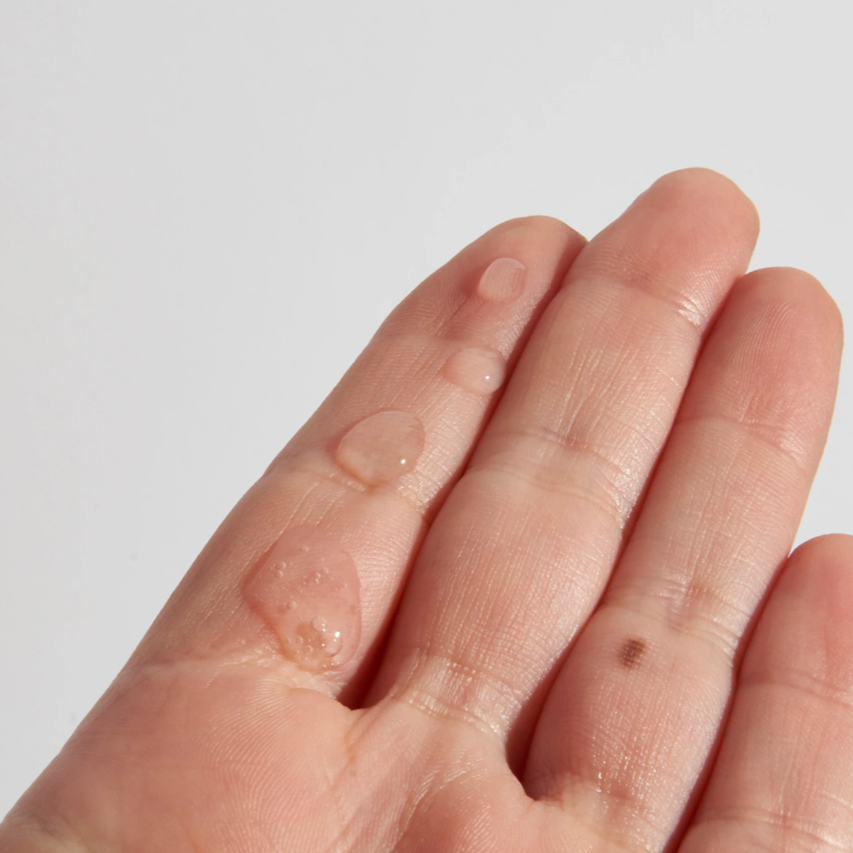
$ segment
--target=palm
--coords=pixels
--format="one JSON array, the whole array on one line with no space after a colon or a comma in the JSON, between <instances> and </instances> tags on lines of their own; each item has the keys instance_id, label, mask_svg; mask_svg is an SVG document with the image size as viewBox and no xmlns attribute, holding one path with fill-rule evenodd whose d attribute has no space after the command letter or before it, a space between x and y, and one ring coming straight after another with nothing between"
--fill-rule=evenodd
<instances>
[{"instance_id":1,"label":"palm","mask_svg":"<svg viewBox=\"0 0 853 853\"><path fill-rule=\"evenodd\" d=\"M790 546L830 418L840 336L835 310L817 283L795 270L764 270L741 279L756 235L754 212L732 185L709 172L691 171L664 178L589 246L553 220L508 222L469 247L404 301L341 384L219 529L115 685L0 831L0 851L49 849L49 836L84 850L325 851L540 851L849 849L853 754L853 634L847 625L849 542L842 537L820 540L799 551L772 585Z\"/></svg>"}]
</instances>

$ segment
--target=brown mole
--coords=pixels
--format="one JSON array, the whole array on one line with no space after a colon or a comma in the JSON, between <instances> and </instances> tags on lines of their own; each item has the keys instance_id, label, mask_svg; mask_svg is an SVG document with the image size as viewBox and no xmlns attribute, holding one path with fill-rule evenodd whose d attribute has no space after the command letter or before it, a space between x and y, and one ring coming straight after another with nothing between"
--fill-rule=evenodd
<instances>
[{"instance_id":1,"label":"brown mole","mask_svg":"<svg viewBox=\"0 0 853 853\"><path fill-rule=\"evenodd\" d=\"M639 638L633 637L625 640L620 647L618 654L619 661L624 668L634 668L638 666L647 649L647 642Z\"/></svg>"}]
</instances>

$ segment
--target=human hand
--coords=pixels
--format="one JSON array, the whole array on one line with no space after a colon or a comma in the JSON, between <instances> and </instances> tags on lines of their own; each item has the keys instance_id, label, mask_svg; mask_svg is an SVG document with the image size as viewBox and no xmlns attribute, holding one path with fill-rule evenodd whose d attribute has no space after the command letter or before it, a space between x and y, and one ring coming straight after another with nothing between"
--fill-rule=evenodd
<instances>
[{"instance_id":1,"label":"human hand","mask_svg":"<svg viewBox=\"0 0 853 853\"><path fill-rule=\"evenodd\" d=\"M662 178L588 245L566 226L546 218L517 219L489 231L421 285L397 308L344 379L219 528L118 678L59 755L0 827L0 853L125 851L485 853L489 851L683 851L853 849L853 539L839 536L811 541L786 560L829 425L841 346L841 326L835 306L814 278L793 269L767 269L744 275L758 230L754 208L730 181L705 170L686 170Z\"/></svg>"}]
</instances>

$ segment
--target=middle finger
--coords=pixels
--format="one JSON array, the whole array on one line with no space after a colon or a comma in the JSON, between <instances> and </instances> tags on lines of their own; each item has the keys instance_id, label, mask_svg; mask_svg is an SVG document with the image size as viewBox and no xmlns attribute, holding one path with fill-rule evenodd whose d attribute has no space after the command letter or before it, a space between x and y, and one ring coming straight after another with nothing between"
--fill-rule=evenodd
<instances>
[{"instance_id":1,"label":"middle finger","mask_svg":"<svg viewBox=\"0 0 853 853\"><path fill-rule=\"evenodd\" d=\"M512 729L511 760L523 750L549 674L598 600L620 547L624 529L665 440L706 330L734 281L745 271L758 231L757 215L748 199L728 180L707 170L685 170L660 179L584 249L540 321L465 474L450 495L425 541L403 598L373 696L389 695L440 718L463 719L504 739Z\"/></svg>"}]
</instances>

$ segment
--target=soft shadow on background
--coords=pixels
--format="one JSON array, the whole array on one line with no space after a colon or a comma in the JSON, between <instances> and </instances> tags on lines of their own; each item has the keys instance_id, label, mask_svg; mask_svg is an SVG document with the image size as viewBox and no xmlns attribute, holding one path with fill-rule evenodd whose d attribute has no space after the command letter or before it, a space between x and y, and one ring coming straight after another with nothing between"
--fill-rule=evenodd
<instances>
[{"instance_id":1,"label":"soft shadow on background","mask_svg":"<svg viewBox=\"0 0 853 853\"><path fill-rule=\"evenodd\" d=\"M502 219L536 213L555 215L591 237L660 174L701 164L729 174L757 203L764 227L753 266L793 265L820 277L853 325L849 248L853 226L853 171L848 109L853 66L843 3L725 0L571 3L434 1L428 4L193 0L76 3L9 0L0 5L0 727L0 814L4 813L55 753L121 666L182 574L230 507L326 394L395 302L466 243ZM836 419L798 541L829 531L853 532L853 450L853 372L845 359Z\"/></svg>"}]
</instances>

